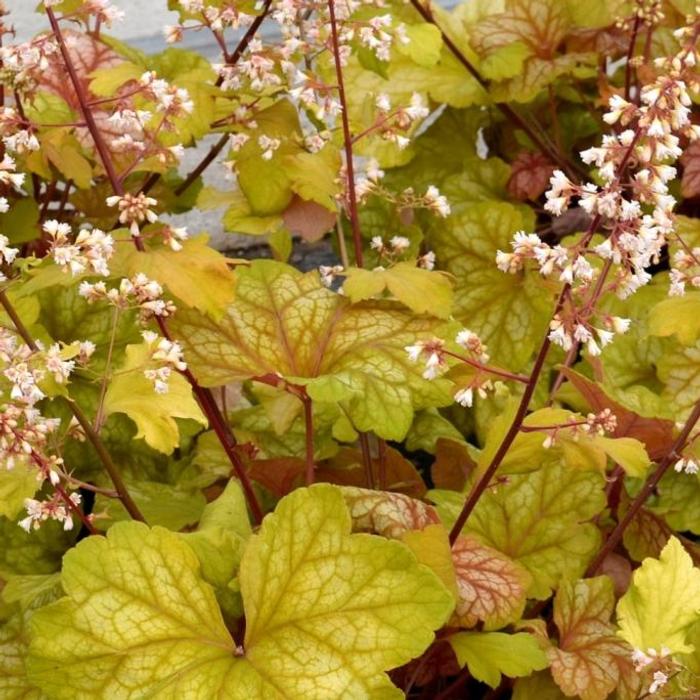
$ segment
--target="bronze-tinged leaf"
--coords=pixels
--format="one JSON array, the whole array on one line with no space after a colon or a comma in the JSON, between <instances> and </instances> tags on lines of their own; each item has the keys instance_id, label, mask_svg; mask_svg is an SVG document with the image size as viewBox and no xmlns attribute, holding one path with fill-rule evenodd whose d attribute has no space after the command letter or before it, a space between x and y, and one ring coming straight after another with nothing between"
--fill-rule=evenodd
<instances>
[{"instance_id":1,"label":"bronze-tinged leaf","mask_svg":"<svg viewBox=\"0 0 700 700\"><path fill-rule=\"evenodd\" d=\"M700 196L700 142L694 141L687 148L680 159L683 166L683 173L681 183L681 190L683 197L688 198Z\"/></svg>"},{"instance_id":2,"label":"bronze-tinged leaf","mask_svg":"<svg viewBox=\"0 0 700 700\"><path fill-rule=\"evenodd\" d=\"M673 443L673 436L674 426L673 421L665 419L644 417L624 407L612 399L594 382L570 369L566 368L562 371L595 413L609 408L617 418L617 427L611 436L616 438L625 437L635 438L644 444L651 459L658 460L667 454Z\"/></svg>"},{"instance_id":3,"label":"bronze-tinged leaf","mask_svg":"<svg viewBox=\"0 0 700 700\"><path fill-rule=\"evenodd\" d=\"M604 700L615 689L631 663L630 656L632 650L615 632L615 627L609 622L616 602L609 577L601 576L596 578L562 582L554 600L554 620L559 632L559 645L548 649L552 675L556 683L567 696L577 696L584 700Z\"/></svg>"},{"instance_id":4,"label":"bronze-tinged leaf","mask_svg":"<svg viewBox=\"0 0 700 700\"><path fill-rule=\"evenodd\" d=\"M471 36L472 43L480 53L488 53L498 48L517 41L524 43L534 55L544 59L551 59L559 45L566 35L570 25L566 5L559 0L510 0L507 11L489 16L474 27Z\"/></svg>"},{"instance_id":5,"label":"bronze-tinged leaf","mask_svg":"<svg viewBox=\"0 0 700 700\"><path fill-rule=\"evenodd\" d=\"M347 447L340 450L337 454L321 463L317 470L317 480L341 485L371 488L375 485L380 486L385 490L399 492L415 498L422 498L425 494L427 489L423 480L415 466L395 449L388 447L384 450L383 457L371 457L372 467L373 484L368 483L362 455L359 450ZM382 475L384 480L382 485Z\"/></svg>"},{"instance_id":6,"label":"bronze-tinged leaf","mask_svg":"<svg viewBox=\"0 0 700 700\"><path fill-rule=\"evenodd\" d=\"M337 218L337 213L331 211L317 202L305 200L295 194L291 201L282 214L283 221L291 233L301 236L305 241L314 242L318 240L334 226Z\"/></svg>"},{"instance_id":7,"label":"bronze-tinged leaf","mask_svg":"<svg viewBox=\"0 0 700 700\"><path fill-rule=\"evenodd\" d=\"M467 480L476 467L476 464L470 455L466 445L446 438L439 438L436 444L435 459L431 467L432 480L435 488L457 491L463 491Z\"/></svg>"},{"instance_id":8,"label":"bronze-tinged leaf","mask_svg":"<svg viewBox=\"0 0 700 700\"><path fill-rule=\"evenodd\" d=\"M385 302L364 302L357 304L323 286L317 270L304 274L287 265L267 260L256 260L250 266L237 271L238 286L235 299L220 321L192 310L180 308L173 318L171 329L183 346L188 363L198 380L205 386L219 386L235 380L246 380L271 374L281 376L296 384L303 384L314 403L340 406L356 430L370 431L387 440L403 440L411 426L415 410L448 405L453 400L449 379L426 380L423 376L424 367L410 359L404 347L446 332L445 325L434 319L407 313L396 304Z\"/></svg>"},{"instance_id":9,"label":"bronze-tinged leaf","mask_svg":"<svg viewBox=\"0 0 700 700\"><path fill-rule=\"evenodd\" d=\"M531 580L530 575L525 568L497 550L482 544L474 538L461 535L453 545L452 551L458 586L458 600L454 617L459 625L466 628L474 627L479 621L483 622L485 630L498 629L519 618L522 614L526 600L526 592Z\"/></svg>"},{"instance_id":10,"label":"bronze-tinged leaf","mask_svg":"<svg viewBox=\"0 0 700 700\"><path fill-rule=\"evenodd\" d=\"M357 531L372 532L395 540L409 530L421 530L432 524L440 523L436 510L431 506L402 494L344 486L340 487L351 515L353 523L353 530Z\"/></svg>"},{"instance_id":11,"label":"bronze-tinged leaf","mask_svg":"<svg viewBox=\"0 0 700 700\"><path fill-rule=\"evenodd\" d=\"M678 538L696 565L700 567L700 546L688 539L675 533L662 517L643 507L626 528L623 537L624 546L632 559L640 563L646 558L658 558L671 536Z\"/></svg>"},{"instance_id":12,"label":"bronze-tinged leaf","mask_svg":"<svg viewBox=\"0 0 700 700\"><path fill-rule=\"evenodd\" d=\"M507 189L510 195L516 199L523 201L529 200L536 201L548 187L550 178L554 169L552 162L544 154L525 151L521 151L516 157L511 166L511 174L507 184Z\"/></svg>"},{"instance_id":13,"label":"bronze-tinged leaf","mask_svg":"<svg viewBox=\"0 0 700 700\"><path fill-rule=\"evenodd\" d=\"M109 68L120 64L124 61L115 51L89 34L81 33L71 30L63 30L63 36L82 88L89 99L97 99L89 90L90 82L90 74L99 69ZM67 76L65 67L61 54L57 52L49 56L49 66L42 74L40 85L40 89L45 89L61 97L75 110L79 111L79 102L74 88Z\"/></svg>"},{"instance_id":14,"label":"bronze-tinged leaf","mask_svg":"<svg viewBox=\"0 0 700 700\"><path fill-rule=\"evenodd\" d=\"M306 466L305 461L299 458L290 457L288 458L276 458L257 460L250 462L247 468L251 479L260 484L279 499L303 484L303 477Z\"/></svg>"}]
</instances>

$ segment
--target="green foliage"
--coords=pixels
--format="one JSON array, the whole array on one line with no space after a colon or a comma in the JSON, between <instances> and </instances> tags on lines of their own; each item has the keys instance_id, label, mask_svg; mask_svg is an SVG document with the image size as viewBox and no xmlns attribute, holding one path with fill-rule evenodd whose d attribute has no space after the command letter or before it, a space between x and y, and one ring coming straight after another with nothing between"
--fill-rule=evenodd
<instances>
[{"instance_id":1,"label":"green foliage","mask_svg":"<svg viewBox=\"0 0 700 700\"><path fill-rule=\"evenodd\" d=\"M38 4L48 30L23 43L6 31L1 62L0 177L0 700L158 699L312 700L512 697L516 700L695 698L700 690L700 163L698 77L700 26L694 0L462 0L448 9L435 2L321 3L163 1L178 23L166 28L168 47L151 55L105 34L114 19L109 3L62 0ZM205 211L209 232L197 229Z\"/></svg>"}]
</instances>

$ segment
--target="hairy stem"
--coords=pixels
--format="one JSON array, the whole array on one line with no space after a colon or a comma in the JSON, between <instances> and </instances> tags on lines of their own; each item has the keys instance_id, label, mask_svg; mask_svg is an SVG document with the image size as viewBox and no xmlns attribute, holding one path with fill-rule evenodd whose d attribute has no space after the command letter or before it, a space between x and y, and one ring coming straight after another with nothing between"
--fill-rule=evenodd
<instances>
[{"instance_id":1,"label":"hairy stem","mask_svg":"<svg viewBox=\"0 0 700 700\"><path fill-rule=\"evenodd\" d=\"M200 386L190 369L181 372L190 384L201 408L220 441L244 490L250 508L256 523L262 520L262 510L242 461L235 449L236 442L230 427L218 407L210 391ZM57 20L51 8L45 9L69 76L77 96L80 107L115 195L123 196L125 192L123 185L117 174L108 149L87 103L87 99L67 48ZM163 336L168 339L173 339L163 318L157 318L158 325ZM143 252L144 246L141 236L133 236L132 239L137 249Z\"/></svg>"},{"instance_id":2,"label":"hairy stem","mask_svg":"<svg viewBox=\"0 0 700 700\"><path fill-rule=\"evenodd\" d=\"M700 400L698 400L670 450L644 485L623 516L619 521L606 540L603 546L589 566L586 571L585 576L593 576L599 568L609 553L613 551L621 540L626 529L655 489L666 472L673 463L678 460L695 426L700 419Z\"/></svg>"}]
</instances>

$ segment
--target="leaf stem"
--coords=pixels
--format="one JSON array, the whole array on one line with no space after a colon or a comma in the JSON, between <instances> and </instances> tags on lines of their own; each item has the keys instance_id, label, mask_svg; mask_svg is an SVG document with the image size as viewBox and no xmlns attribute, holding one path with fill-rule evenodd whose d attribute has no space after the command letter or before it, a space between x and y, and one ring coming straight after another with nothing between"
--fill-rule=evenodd
<instances>
[{"instance_id":1,"label":"leaf stem","mask_svg":"<svg viewBox=\"0 0 700 700\"><path fill-rule=\"evenodd\" d=\"M673 462L678 459L688 440L692 431L700 418L700 400L698 400L671 448L652 475L647 480L644 485L623 516L607 538L603 546L589 566L586 571L585 576L593 576L599 568L609 553L613 551L621 540L626 529L654 490Z\"/></svg>"},{"instance_id":2,"label":"leaf stem","mask_svg":"<svg viewBox=\"0 0 700 700\"><path fill-rule=\"evenodd\" d=\"M190 370L186 369L182 373L190 384L201 408L220 441L243 488L255 522L259 524L262 519L262 510L240 456L235 451L236 442L230 427L221 413L210 390L203 388L198 382ZM125 192L123 185L116 172L108 150L89 107L85 93L74 66L55 15L51 7L45 7L54 35L58 43L65 66L77 96L80 107L115 195L123 196ZM169 340L173 339L164 320L158 316L157 322L163 336ZM133 243L139 251L144 251L145 247L140 236L132 236Z\"/></svg>"},{"instance_id":3,"label":"leaf stem","mask_svg":"<svg viewBox=\"0 0 700 700\"><path fill-rule=\"evenodd\" d=\"M308 486L314 483L315 479L314 445L313 411L312 400L308 396L302 399L304 412L305 430L305 454L306 462L305 483Z\"/></svg>"},{"instance_id":4,"label":"leaf stem","mask_svg":"<svg viewBox=\"0 0 700 700\"><path fill-rule=\"evenodd\" d=\"M522 396L515 416L504 438L485 471L470 493L450 533L450 544L454 543L461 532L469 516L483 493L487 489L510 447L519 433L544 365L551 343L549 339L549 329L547 329L538 353L528 382ZM554 314L558 313L564 301L564 292L569 287L565 287L560 296Z\"/></svg>"},{"instance_id":5,"label":"leaf stem","mask_svg":"<svg viewBox=\"0 0 700 700\"><path fill-rule=\"evenodd\" d=\"M330 20L332 49L334 59L337 82L338 95L341 108L341 115L345 156L347 187L347 202L352 231L356 265L361 268L364 264L362 243L354 175L353 151L344 81L340 52L336 18L335 13L335 0L327 0Z\"/></svg>"},{"instance_id":6,"label":"leaf stem","mask_svg":"<svg viewBox=\"0 0 700 700\"><path fill-rule=\"evenodd\" d=\"M113 352L116 339L116 334L120 313L120 309L115 306L113 310L113 315L108 349L104 373L101 385L97 409L94 421L94 430L99 433L102 426L104 410L104 403L107 389L107 385L110 377Z\"/></svg>"}]
</instances>

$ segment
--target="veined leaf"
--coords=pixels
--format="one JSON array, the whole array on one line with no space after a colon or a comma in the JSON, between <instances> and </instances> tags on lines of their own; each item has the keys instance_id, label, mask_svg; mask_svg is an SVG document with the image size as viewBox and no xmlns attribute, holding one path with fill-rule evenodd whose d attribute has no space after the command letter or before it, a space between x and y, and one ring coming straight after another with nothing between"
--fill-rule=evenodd
<instances>
[{"instance_id":1,"label":"veined leaf","mask_svg":"<svg viewBox=\"0 0 700 700\"><path fill-rule=\"evenodd\" d=\"M343 292L354 302L365 300L375 296L386 290L398 300L417 313L434 315L440 318L447 318L451 311L453 295L449 279L439 271L431 271L419 268L409 262L401 262L387 269L368 270L360 268L350 268L344 271L346 279L343 285Z\"/></svg>"},{"instance_id":2,"label":"veined leaf","mask_svg":"<svg viewBox=\"0 0 700 700\"><path fill-rule=\"evenodd\" d=\"M482 544L472 537L459 536L453 546L452 551L457 578L458 598L455 616L460 625L467 628L475 626L481 620L484 624L484 629L488 631L500 628L518 619L522 614L526 600L526 592L531 581L531 576L525 568L497 550Z\"/></svg>"},{"instance_id":3,"label":"veined leaf","mask_svg":"<svg viewBox=\"0 0 700 700\"><path fill-rule=\"evenodd\" d=\"M645 559L640 567L634 574L632 585L616 606L621 637L633 647L645 651L651 648L660 651L664 646L672 652L688 653L694 649L686 641L690 626L700 620L700 569L694 567L690 557L677 538L672 537L662 551L658 559Z\"/></svg>"},{"instance_id":4,"label":"veined leaf","mask_svg":"<svg viewBox=\"0 0 700 700\"><path fill-rule=\"evenodd\" d=\"M246 609L246 658L254 669L274 680L287 698L371 697L401 697L382 671L400 665L421 653L433 638L432 630L444 623L453 605L452 597L432 572L418 563L404 545L367 535L350 535L350 518L338 488L322 485L296 491L281 501L274 514L265 520L260 534L252 537L242 563L241 586Z\"/></svg>"},{"instance_id":5,"label":"veined leaf","mask_svg":"<svg viewBox=\"0 0 700 700\"><path fill-rule=\"evenodd\" d=\"M512 237L520 229L531 230L533 223L530 214L524 215L522 209L506 203L483 202L477 203L449 218L446 223L435 226L430 238L442 268L455 276L455 316L480 336L487 345L494 362L518 371L526 364L544 332L546 317L550 312L550 293L543 289L536 273L505 274L497 269L494 263L498 249L509 250Z\"/></svg>"},{"instance_id":6,"label":"veined leaf","mask_svg":"<svg viewBox=\"0 0 700 700\"><path fill-rule=\"evenodd\" d=\"M28 628L29 614L17 612L4 623L0 622L0 696L5 700L40 700L45 697L41 691L27 679L25 664L29 641Z\"/></svg>"},{"instance_id":7,"label":"veined leaf","mask_svg":"<svg viewBox=\"0 0 700 700\"><path fill-rule=\"evenodd\" d=\"M577 696L584 700L602 700L619 684L621 669L627 667L632 671L631 650L616 634L610 619L614 609L615 599L611 580L606 576L581 580L575 582L565 581L560 585L554 601L554 620L559 631L559 645L548 649L552 675L555 681L567 696Z\"/></svg>"},{"instance_id":8,"label":"veined leaf","mask_svg":"<svg viewBox=\"0 0 700 700\"><path fill-rule=\"evenodd\" d=\"M224 256L208 246L208 236L200 235L184 242L182 250L174 251L164 245L141 251L132 246L118 246L119 254L111 265L114 274L126 277L141 273L161 284L185 305L210 314L216 318L220 318L234 297L235 279Z\"/></svg>"},{"instance_id":9,"label":"veined leaf","mask_svg":"<svg viewBox=\"0 0 700 700\"><path fill-rule=\"evenodd\" d=\"M355 530L376 533L389 538L399 538L403 533L413 530L421 530L428 526L440 522L434 508L418 500L402 494L344 486L341 490L349 509Z\"/></svg>"},{"instance_id":10,"label":"veined leaf","mask_svg":"<svg viewBox=\"0 0 700 700\"><path fill-rule=\"evenodd\" d=\"M533 582L528 591L528 596L540 599L547 597L563 576L579 576L599 546L601 537L597 527L589 521L605 507L603 476L595 472L574 471L556 463L550 463L531 473L511 476L508 484L502 486L495 492L488 491L484 493L467 523L466 531L476 535L480 540L523 565L531 574Z\"/></svg>"},{"instance_id":11,"label":"veined leaf","mask_svg":"<svg viewBox=\"0 0 700 700\"><path fill-rule=\"evenodd\" d=\"M277 373L293 382L303 383L314 401L341 404L358 430L372 431L387 439L402 439L409 429L415 409L449 404L451 400L446 380L426 381L421 376L422 368L408 360L404 347L420 339L432 337L439 329L436 321L406 314L390 305L378 303L350 304L349 300L324 288L315 272L303 274L283 264L257 260L248 268L239 271L237 297L220 323L189 311L180 311L173 320L172 326L182 343L189 363L199 380L207 387Z\"/></svg>"},{"instance_id":12,"label":"veined leaf","mask_svg":"<svg viewBox=\"0 0 700 700\"><path fill-rule=\"evenodd\" d=\"M238 700L281 698L323 700L341 695L384 698L400 696L384 672L420 654L433 639L433 631L444 623L453 605L450 594L431 571L421 565L404 545L368 535L350 535L350 518L339 491L330 485L297 490L279 503L275 513L266 518L259 534L252 537L243 556L240 578L247 623L243 647L237 647L225 626L212 589L199 575L199 563L192 549L177 534L133 522L116 524L105 537L90 537L64 558L63 585L68 596L36 613L32 621L33 636L29 661L29 679L58 700L81 700L97 696L135 698L153 695L166 699L223 696Z\"/></svg>"},{"instance_id":13,"label":"veined leaf","mask_svg":"<svg viewBox=\"0 0 700 700\"><path fill-rule=\"evenodd\" d=\"M146 363L149 351L145 344L127 346L125 363L109 384L105 397L104 406L105 414L124 413L135 422L138 429L136 437L145 439L147 444L157 450L169 455L179 443L179 431L175 418L193 419L206 426L207 422L192 394L191 387L181 375L173 373L169 380L169 391L164 394L156 393L151 383L143 374L143 367Z\"/></svg>"},{"instance_id":14,"label":"veined leaf","mask_svg":"<svg viewBox=\"0 0 700 700\"><path fill-rule=\"evenodd\" d=\"M460 632L450 637L449 641L453 648L460 664L468 667L472 676L494 688L500 684L502 674L511 677L527 676L534 671L548 667L547 657L533 636L524 632L509 634L498 632Z\"/></svg>"}]
</instances>

